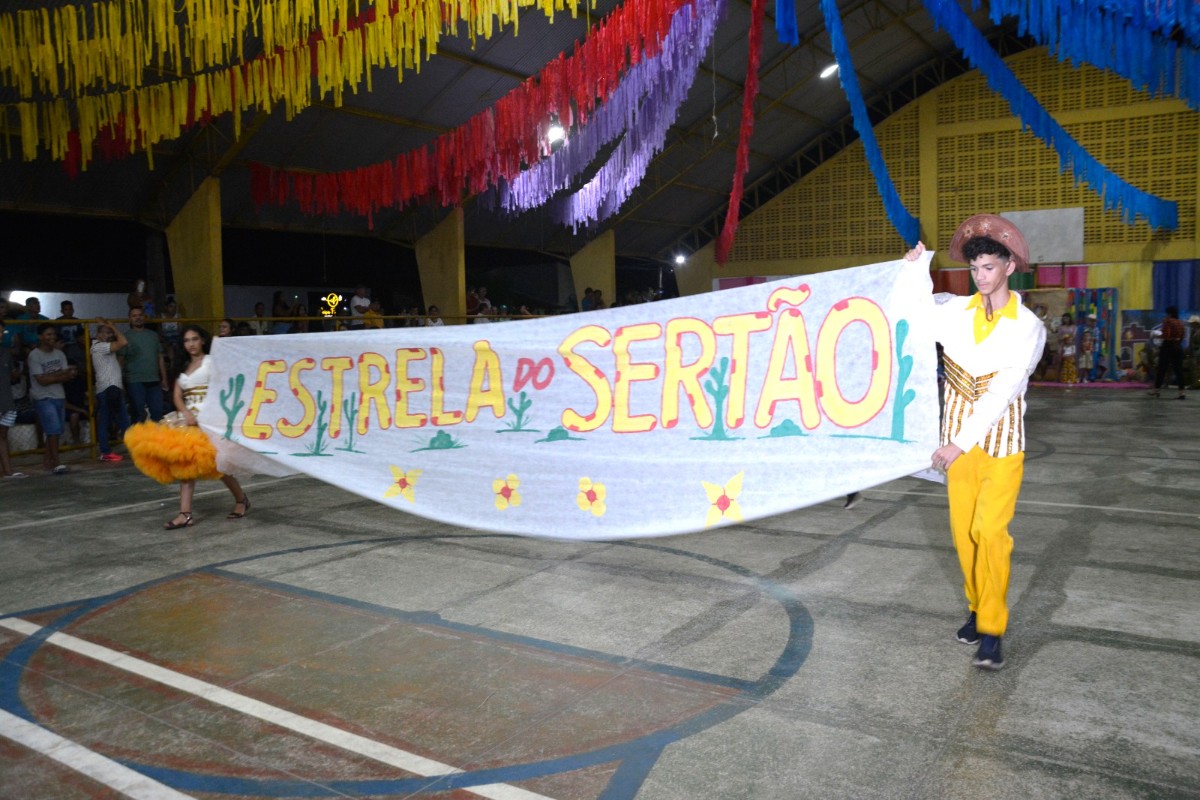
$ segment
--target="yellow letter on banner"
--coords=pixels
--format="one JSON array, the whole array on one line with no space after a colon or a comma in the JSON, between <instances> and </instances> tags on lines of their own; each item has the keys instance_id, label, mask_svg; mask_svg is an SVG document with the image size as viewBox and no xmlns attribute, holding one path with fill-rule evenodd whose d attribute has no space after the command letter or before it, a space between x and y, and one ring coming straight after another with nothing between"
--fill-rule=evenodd
<instances>
[{"instance_id":1,"label":"yellow letter on banner","mask_svg":"<svg viewBox=\"0 0 1200 800\"><path fill-rule=\"evenodd\" d=\"M474 343L475 357L466 410L466 422L473 422L481 408L490 407L498 420L505 415L504 396L500 360L487 341L478 341Z\"/></svg>"},{"instance_id":2,"label":"yellow letter on banner","mask_svg":"<svg viewBox=\"0 0 1200 800\"><path fill-rule=\"evenodd\" d=\"M425 426L427 418L425 414L413 414L408 411L409 395L422 391L425 387L424 379L409 377L408 370L410 362L424 360L426 354L422 348L398 348L395 354L395 428L417 428Z\"/></svg>"},{"instance_id":3,"label":"yellow letter on banner","mask_svg":"<svg viewBox=\"0 0 1200 800\"><path fill-rule=\"evenodd\" d=\"M752 312L742 314L722 316L714 319L713 328L716 333L723 336L732 336L731 351L731 363L728 378L729 391L727 402L725 423L730 428L738 428L744 423L748 372L750 334L768 330L772 323L772 315L766 312Z\"/></svg>"},{"instance_id":4,"label":"yellow letter on banner","mask_svg":"<svg viewBox=\"0 0 1200 800\"><path fill-rule=\"evenodd\" d=\"M659 371L657 364L650 362L636 362L631 359L630 346L631 342L652 340L661 336L662 328L658 323L644 323L620 327L614 338L613 348L616 364L616 373L614 400L613 431L619 433L634 433L652 431L656 424L656 417L652 414L630 415L631 385L636 382L653 380L658 377Z\"/></svg>"},{"instance_id":5,"label":"yellow letter on banner","mask_svg":"<svg viewBox=\"0 0 1200 800\"><path fill-rule=\"evenodd\" d=\"M589 342L605 348L611 343L611 335L607 329L594 325L587 325L569 334L559 345L558 351L566 366L586 382L592 390L596 399L595 411L586 416L582 416L572 409L564 409L561 416L562 425L566 429L579 432L587 432L597 429L606 423L612 411L613 402L612 391L604 373L587 359L574 352L573 348L579 344Z\"/></svg>"},{"instance_id":6,"label":"yellow letter on banner","mask_svg":"<svg viewBox=\"0 0 1200 800\"><path fill-rule=\"evenodd\" d=\"M817 347L817 380L821 408L830 421L843 428L858 427L870 421L885 407L890 391L892 371L892 346L890 326L881 308L866 298L857 297L843 300L834 306L827 315L818 334ZM841 393L836 374L836 350L839 337L846 327L857 322L867 325L871 333L872 358L870 382L862 398L853 402L847 400Z\"/></svg>"},{"instance_id":7,"label":"yellow letter on banner","mask_svg":"<svg viewBox=\"0 0 1200 800\"><path fill-rule=\"evenodd\" d=\"M713 416L700 381L703 374L712 366L716 350L716 339L712 328L702 320L694 318L670 319L666 325L664 370L661 419L662 427L669 429L676 426L679 416L679 393L681 388L687 397L698 427L709 428L713 423ZM694 336L698 341L700 354L693 362L685 367L682 363L683 351L682 340L684 335Z\"/></svg>"},{"instance_id":8,"label":"yellow letter on banner","mask_svg":"<svg viewBox=\"0 0 1200 800\"><path fill-rule=\"evenodd\" d=\"M803 314L797 309L789 308L782 311L777 318L775 337L768 367L755 416L755 425L761 429L770 426L779 401L796 401L799 406L802 426L810 430L816 428L820 421L820 413L816 399L816 389L812 361ZM788 379L784 375L789 363L789 354L794 377Z\"/></svg>"},{"instance_id":9,"label":"yellow letter on banner","mask_svg":"<svg viewBox=\"0 0 1200 800\"><path fill-rule=\"evenodd\" d=\"M247 413L242 424L242 432L247 438L261 440L269 438L273 430L271 425L257 423L257 417L263 405L274 402L278 392L265 386L270 375L285 372L287 368L285 360L270 360L260 363Z\"/></svg>"},{"instance_id":10,"label":"yellow letter on banner","mask_svg":"<svg viewBox=\"0 0 1200 800\"><path fill-rule=\"evenodd\" d=\"M391 376L386 359L380 353L361 353L358 360L359 410L355 428L358 435L366 435L370 426L371 407L375 409L375 413L379 420L379 430L385 430L391 427L391 412L386 395L387 389L391 382ZM379 371L379 378L372 380L372 369Z\"/></svg>"},{"instance_id":11,"label":"yellow letter on banner","mask_svg":"<svg viewBox=\"0 0 1200 800\"><path fill-rule=\"evenodd\" d=\"M300 403L303 411L301 419L295 423L288 422L285 418L281 417L277 425L279 432L287 438L297 438L307 433L312 427L316 414L316 408L312 395L304 385L301 379L301 373L315 368L315 360L311 358L304 358L294 363L289 372L289 387L293 394Z\"/></svg>"},{"instance_id":12,"label":"yellow letter on banner","mask_svg":"<svg viewBox=\"0 0 1200 800\"><path fill-rule=\"evenodd\" d=\"M321 369L331 372L331 396L329 401L330 415L329 434L330 438L336 438L340 435L342 420L342 413L341 406L344 393L343 384L344 373L353 367L353 360L348 356L322 358Z\"/></svg>"},{"instance_id":13,"label":"yellow letter on banner","mask_svg":"<svg viewBox=\"0 0 1200 800\"><path fill-rule=\"evenodd\" d=\"M446 410L444 405L445 401L444 372L444 356L440 348L431 348L431 402L430 415L433 426L447 426L461 423L463 419L463 411L455 409Z\"/></svg>"}]
</instances>

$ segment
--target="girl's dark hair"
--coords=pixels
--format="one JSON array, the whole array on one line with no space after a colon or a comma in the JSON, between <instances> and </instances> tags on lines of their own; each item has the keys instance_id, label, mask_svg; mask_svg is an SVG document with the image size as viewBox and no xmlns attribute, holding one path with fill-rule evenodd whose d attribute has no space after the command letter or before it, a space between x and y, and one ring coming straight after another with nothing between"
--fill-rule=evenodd
<instances>
[{"instance_id":1,"label":"girl's dark hair","mask_svg":"<svg viewBox=\"0 0 1200 800\"><path fill-rule=\"evenodd\" d=\"M183 345L183 339L189 331L194 331L202 340L202 352L207 355L210 351L212 337L207 330L200 326L195 324L188 324L183 329L175 352L176 356L174 360L176 367L175 371L175 378L185 370L189 359Z\"/></svg>"},{"instance_id":2,"label":"girl's dark hair","mask_svg":"<svg viewBox=\"0 0 1200 800\"><path fill-rule=\"evenodd\" d=\"M206 329L196 324L188 324L183 329L180 336L181 341L186 334L190 331L196 332L202 340L203 352L207 355L210 351L212 335Z\"/></svg>"}]
</instances>

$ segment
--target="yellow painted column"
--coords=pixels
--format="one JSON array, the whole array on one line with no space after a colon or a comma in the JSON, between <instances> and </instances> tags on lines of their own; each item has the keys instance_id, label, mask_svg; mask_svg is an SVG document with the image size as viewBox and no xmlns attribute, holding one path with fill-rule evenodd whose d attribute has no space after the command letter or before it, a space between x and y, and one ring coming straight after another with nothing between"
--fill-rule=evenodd
<instances>
[{"instance_id":1,"label":"yellow painted column","mask_svg":"<svg viewBox=\"0 0 1200 800\"><path fill-rule=\"evenodd\" d=\"M435 304L448 324L464 324L466 311L464 220L462 208L454 208L448 216L431 231L416 242L416 254L423 299L426 309Z\"/></svg>"},{"instance_id":2,"label":"yellow painted column","mask_svg":"<svg viewBox=\"0 0 1200 800\"><path fill-rule=\"evenodd\" d=\"M225 316L221 228L220 185L218 178L208 177L201 185L166 229L166 234L176 298L185 317L217 321Z\"/></svg>"},{"instance_id":3,"label":"yellow painted column","mask_svg":"<svg viewBox=\"0 0 1200 800\"><path fill-rule=\"evenodd\" d=\"M591 242L569 259L577 301L582 303L586 287L602 291L602 298L606 308L612 305L616 294L615 271L615 233L610 229Z\"/></svg>"},{"instance_id":4,"label":"yellow painted column","mask_svg":"<svg viewBox=\"0 0 1200 800\"><path fill-rule=\"evenodd\" d=\"M715 246L712 242L689 256L684 264L674 266L674 272L680 296L689 296L711 292L713 287L713 278L716 273L715 252Z\"/></svg>"}]
</instances>

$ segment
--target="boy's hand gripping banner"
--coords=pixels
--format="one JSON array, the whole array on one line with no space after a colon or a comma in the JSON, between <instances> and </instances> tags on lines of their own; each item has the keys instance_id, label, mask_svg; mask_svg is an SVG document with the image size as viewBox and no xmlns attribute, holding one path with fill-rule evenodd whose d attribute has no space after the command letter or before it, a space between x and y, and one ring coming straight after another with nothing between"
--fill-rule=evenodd
<instances>
[{"instance_id":1,"label":"boy's hand gripping banner","mask_svg":"<svg viewBox=\"0 0 1200 800\"><path fill-rule=\"evenodd\" d=\"M506 533L576 539L620 539L695 531L793 510L926 469L937 444L938 407L935 346L929 324L932 301L928 253L917 262L903 260L605 311L499 324L216 339L212 351L212 383L199 423L217 445L222 470L277 475L304 473L401 510L448 523Z\"/></svg>"}]
</instances>

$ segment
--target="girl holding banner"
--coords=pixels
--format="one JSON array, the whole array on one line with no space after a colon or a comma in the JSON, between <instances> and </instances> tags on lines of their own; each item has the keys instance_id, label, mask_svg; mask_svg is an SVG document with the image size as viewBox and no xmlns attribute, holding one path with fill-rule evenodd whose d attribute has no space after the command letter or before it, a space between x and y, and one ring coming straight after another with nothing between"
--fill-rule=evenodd
<instances>
[{"instance_id":1,"label":"girl holding banner","mask_svg":"<svg viewBox=\"0 0 1200 800\"><path fill-rule=\"evenodd\" d=\"M235 505L227 519L240 519L249 511L250 502L235 477L221 474L216 467L216 451L209 439L197 425L197 419L208 394L210 336L203 328L189 324L184 330L182 342L189 359L176 380L173 396L176 411L164 417L161 423L145 422L132 427L126 432L125 441L136 466L146 475L162 483L180 482L180 513L163 526L168 531L193 525L192 503L196 480L220 479L235 498Z\"/></svg>"}]
</instances>

